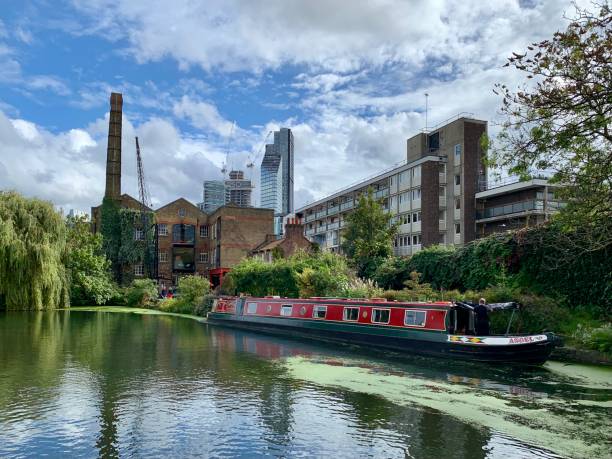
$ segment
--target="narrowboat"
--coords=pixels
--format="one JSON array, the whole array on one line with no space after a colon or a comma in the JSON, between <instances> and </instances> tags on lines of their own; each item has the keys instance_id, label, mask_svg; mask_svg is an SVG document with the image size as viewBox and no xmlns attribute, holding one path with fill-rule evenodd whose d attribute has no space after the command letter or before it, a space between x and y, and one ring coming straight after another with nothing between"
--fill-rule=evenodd
<instances>
[{"instance_id":1,"label":"narrowboat","mask_svg":"<svg viewBox=\"0 0 612 459\"><path fill-rule=\"evenodd\" d=\"M514 335L508 334L515 310L520 306L516 303L487 304L488 310L513 310L505 335L477 336L474 332L474 304L466 302L441 302L419 303L389 302L384 299L361 300L336 298L322 298L294 299L275 297L225 297L217 300L208 316L209 323L301 338L313 338L328 341L337 341L384 348L408 355L413 354L488 362L536 364L542 364L547 360L555 346L561 345L560 339L552 333Z\"/></svg>"}]
</instances>

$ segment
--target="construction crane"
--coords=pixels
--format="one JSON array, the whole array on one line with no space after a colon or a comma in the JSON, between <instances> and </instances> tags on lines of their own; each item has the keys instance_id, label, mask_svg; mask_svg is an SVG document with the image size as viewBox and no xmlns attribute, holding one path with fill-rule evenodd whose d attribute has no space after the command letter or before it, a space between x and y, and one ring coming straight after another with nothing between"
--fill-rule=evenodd
<instances>
[{"instance_id":1,"label":"construction crane","mask_svg":"<svg viewBox=\"0 0 612 459\"><path fill-rule=\"evenodd\" d=\"M149 222L150 214L150 209L151 203L147 187L146 186L143 164L140 149L138 137L135 137L138 182L140 207L140 217L143 234L145 248L144 253L143 266L145 276L152 278L157 278L157 269L156 256L157 250L152 250L151 243L151 239L149 235L153 228L153 222ZM156 243L156 238L154 238Z\"/></svg>"},{"instance_id":2,"label":"construction crane","mask_svg":"<svg viewBox=\"0 0 612 459\"><path fill-rule=\"evenodd\" d=\"M267 134L262 143L259 149L255 155L251 153L248 158L248 161L246 167L248 168L249 172L249 181L252 177L252 171L254 167L255 163L259 158L265 146L268 139L272 133L274 131L270 130Z\"/></svg>"},{"instance_id":3,"label":"construction crane","mask_svg":"<svg viewBox=\"0 0 612 459\"><path fill-rule=\"evenodd\" d=\"M228 163L228 158L232 139L235 126L235 121L233 121L231 126L229 134L227 141L225 156L225 160L222 166L222 167L221 171L225 179L225 176L228 171L229 164Z\"/></svg>"}]
</instances>

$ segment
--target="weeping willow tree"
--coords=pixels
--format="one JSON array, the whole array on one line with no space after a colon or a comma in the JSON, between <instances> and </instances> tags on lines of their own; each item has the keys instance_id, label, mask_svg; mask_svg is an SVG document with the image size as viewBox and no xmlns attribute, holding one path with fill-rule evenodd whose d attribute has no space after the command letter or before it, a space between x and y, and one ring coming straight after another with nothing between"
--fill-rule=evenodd
<instances>
[{"instance_id":1,"label":"weeping willow tree","mask_svg":"<svg viewBox=\"0 0 612 459\"><path fill-rule=\"evenodd\" d=\"M55 211L51 203L35 199L27 199L14 192L0 192L0 309L24 309L41 310L69 306L69 293L68 277L64 265L66 250L66 226L59 213Z\"/></svg>"}]
</instances>

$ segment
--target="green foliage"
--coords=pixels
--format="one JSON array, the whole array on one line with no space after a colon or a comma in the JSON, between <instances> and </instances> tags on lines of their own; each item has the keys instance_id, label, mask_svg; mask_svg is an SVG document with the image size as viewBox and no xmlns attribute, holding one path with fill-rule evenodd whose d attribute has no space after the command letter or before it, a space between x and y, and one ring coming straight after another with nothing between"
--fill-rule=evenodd
<instances>
[{"instance_id":1,"label":"green foliage","mask_svg":"<svg viewBox=\"0 0 612 459\"><path fill-rule=\"evenodd\" d=\"M148 279L135 279L125 293L127 305L135 307L146 307L151 306L156 302L158 295L157 287L155 281Z\"/></svg>"},{"instance_id":2,"label":"green foliage","mask_svg":"<svg viewBox=\"0 0 612 459\"><path fill-rule=\"evenodd\" d=\"M196 275L191 275L189 276L184 276L179 278L178 285L179 300L184 303L192 306L202 303L204 299L204 296L210 293L211 288L209 280L203 277Z\"/></svg>"},{"instance_id":3,"label":"green foliage","mask_svg":"<svg viewBox=\"0 0 612 459\"><path fill-rule=\"evenodd\" d=\"M379 202L375 198L370 188L367 193L360 196L359 201L353 212L346 217L347 224L342 234L342 249L356 270L359 277L371 278L379 265L392 254L392 242L397 232L398 224L389 225L389 217Z\"/></svg>"},{"instance_id":4,"label":"green foliage","mask_svg":"<svg viewBox=\"0 0 612 459\"><path fill-rule=\"evenodd\" d=\"M104 304L117 295L117 288L112 279L110 269L110 263L105 256L102 250L102 237L91 232L90 225L83 216L79 218L71 218L67 220L68 233L66 266L70 275L70 300L72 305L99 305Z\"/></svg>"},{"instance_id":5,"label":"green foliage","mask_svg":"<svg viewBox=\"0 0 612 459\"><path fill-rule=\"evenodd\" d=\"M329 252L308 254L299 252L288 259L280 259L268 264L258 259L245 259L233 268L227 276L234 284L237 292L244 293L255 296L278 295L287 297L338 296L342 294L344 287L352 276L344 257Z\"/></svg>"},{"instance_id":6,"label":"green foliage","mask_svg":"<svg viewBox=\"0 0 612 459\"><path fill-rule=\"evenodd\" d=\"M373 280L369 279L353 278L348 281L343 288L341 296L345 298L364 298L368 299L375 298L381 298L384 292Z\"/></svg>"},{"instance_id":7,"label":"green foliage","mask_svg":"<svg viewBox=\"0 0 612 459\"><path fill-rule=\"evenodd\" d=\"M62 218L54 209L51 203L35 199L27 199L14 192L0 192L0 308L13 309L33 309L38 310L69 306L69 279L65 268L66 244L66 227Z\"/></svg>"},{"instance_id":8,"label":"green foliage","mask_svg":"<svg viewBox=\"0 0 612 459\"><path fill-rule=\"evenodd\" d=\"M564 185L560 195L568 204L557 217L567 230L574 231L580 228L600 231L585 231L580 245L575 246L588 251L594 247L601 248L612 244L612 136L612 65L612 10L607 2L593 5L600 10L594 14L576 7L576 16L564 31L556 32L552 38L530 45L525 53L513 53L506 65L525 73L528 80L532 80L535 84L523 85L514 92L504 85L497 85L495 90L502 98L502 113L507 116L498 138L499 146L492 149L491 160L495 165L521 176L529 176L533 171L544 170L554 171L553 181Z\"/></svg>"},{"instance_id":9,"label":"green foliage","mask_svg":"<svg viewBox=\"0 0 612 459\"><path fill-rule=\"evenodd\" d=\"M405 281L409 272L409 265L410 259L407 257L392 256L387 258L383 262L379 264L373 276L373 278L377 284L386 289L397 290L402 289Z\"/></svg>"},{"instance_id":10,"label":"green foliage","mask_svg":"<svg viewBox=\"0 0 612 459\"><path fill-rule=\"evenodd\" d=\"M154 257L154 232L151 227L155 221L154 213L148 211L145 215L145 240L135 240L135 229L142 229L143 225L140 210L121 208L115 200L108 198L104 198L101 208L101 226L100 231L103 238L103 247L106 257L110 260L114 277L117 282L122 285L128 284L133 278L133 272L131 268L134 264L143 263L146 277L151 274Z\"/></svg>"}]
</instances>

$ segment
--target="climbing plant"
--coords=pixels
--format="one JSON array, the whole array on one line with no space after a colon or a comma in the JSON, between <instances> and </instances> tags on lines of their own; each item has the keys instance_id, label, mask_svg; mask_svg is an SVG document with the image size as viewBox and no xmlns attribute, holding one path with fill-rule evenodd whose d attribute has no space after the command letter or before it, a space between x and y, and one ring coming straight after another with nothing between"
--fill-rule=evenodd
<instances>
[{"instance_id":1,"label":"climbing plant","mask_svg":"<svg viewBox=\"0 0 612 459\"><path fill-rule=\"evenodd\" d=\"M69 306L68 279L64 263L66 254L66 227L60 214L56 212L51 203L35 199L27 199L15 192L0 192L0 308L41 310Z\"/></svg>"},{"instance_id":2,"label":"climbing plant","mask_svg":"<svg viewBox=\"0 0 612 459\"><path fill-rule=\"evenodd\" d=\"M101 214L101 231L103 238L103 245L106 256L110 260L115 280L122 285L127 285L133 280L134 274L131 268L138 263L143 263L145 268L145 276L151 276L155 250L153 226L155 222L154 214L150 212L145 213L145 228L143 239L136 239L136 230L143 230L143 225L141 215L139 210L127 208L121 208L117 202L111 199L105 198L102 205ZM149 250L146 250L148 244Z\"/></svg>"}]
</instances>

